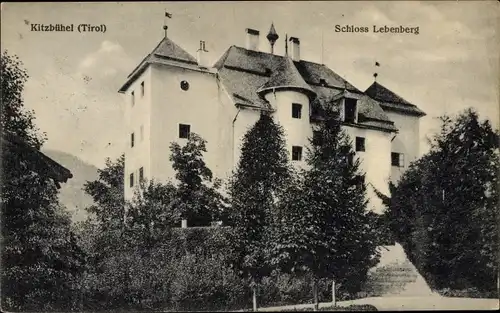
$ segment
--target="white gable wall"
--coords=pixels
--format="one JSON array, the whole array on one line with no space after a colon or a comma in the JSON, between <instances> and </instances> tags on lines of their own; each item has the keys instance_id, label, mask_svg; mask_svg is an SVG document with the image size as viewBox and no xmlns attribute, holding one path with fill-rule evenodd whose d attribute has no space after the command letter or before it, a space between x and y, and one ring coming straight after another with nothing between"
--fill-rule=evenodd
<instances>
[{"instance_id":1,"label":"white gable wall","mask_svg":"<svg viewBox=\"0 0 500 313\"><path fill-rule=\"evenodd\" d=\"M151 151L151 167L154 178L164 182L173 179L175 174L172 168L172 163L169 159L170 155L170 144L175 141L182 145L188 140L179 138L179 124L189 124L192 132L196 133L207 141L207 152L204 156L204 160L213 173L214 177L225 178L232 162L232 135L230 131L230 125L237 111L233 104L229 105L229 99L223 89L219 87L215 74L207 72L201 72L177 67L162 65L152 65L153 88L152 92ZM181 81L188 81L189 88L186 92L180 88Z\"/></svg>"},{"instance_id":2,"label":"white gable wall","mask_svg":"<svg viewBox=\"0 0 500 313\"><path fill-rule=\"evenodd\" d=\"M386 111L387 116L393 121L396 128L398 129L398 133L393 141L391 146L392 152L403 153L404 155L404 167L391 166L391 178L392 182L398 182L401 176L408 168L410 163L416 160L419 156L419 145L420 141L419 134L420 118L416 116L412 116L402 113Z\"/></svg>"},{"instance_id":3,"label":"white gable wall","mask_svg":"<svg viewBox=\"0 0 500 313\"><path fill-rule=\"evenodd\" d=\"M151 172L151 134L150 130L151 120L151 71L148 67L131 85L124 94L126 107L125 112L125 117L127 133L125 134L126 138L124 178L125 198L130 200L133 195L133 188L130 187L130 174L134 173L134 187L138 184L139 178L139 169L143 166L145 178L149 176ZM134 147L131 147L131 133L134 132ZM141 96L141 83L144 82L144 96ZM142 141L140 131L142 124L143 130L143 136ZM135 100L132 106L132 93L133 91Z\"/></svg>"},{"instance_id":4,"label":"white gable wall","mask_svg":"<svg viewBox=\"0 0 500 313\"><path fill-rule=\"evenodd\" d=\"M385 132L371 129L367 129L348 126L343 126L349 136L352 143L353 152L355 149L355 143L356 137L361 137L365 138L365 151L356 151L356 158L360 158L360 171L366 173L365 180L367 188L368 209L377 213L382 213L383 207L382 202L374 192L374 188L387 195L389 194L389 190L388 186L391 172L391 139L394 135L393 133Z\"/></svg>"}]
</instances>

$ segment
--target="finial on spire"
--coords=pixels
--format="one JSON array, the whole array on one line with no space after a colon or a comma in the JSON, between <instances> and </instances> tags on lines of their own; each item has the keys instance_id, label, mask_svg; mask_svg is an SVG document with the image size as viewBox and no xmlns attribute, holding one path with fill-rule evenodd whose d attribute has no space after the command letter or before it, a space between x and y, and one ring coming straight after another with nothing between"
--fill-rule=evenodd
<instances>
[{"instance_id":1,"label":"finial on spire","mask_svg":"<svg viewBox=\"0 0 500 313\"><path fill-rule=\"evenodd\" d=\"M168 12L165 9L164 27L163 25L164 33L165 38L167 38L167 32L168 28L167 23L167 18L172 18L172 14Z\"/></svg>"},{"instance_id":2,"label":"finial on spire","mask_svg":"<svg viewBox=\"0 0 500 313\"><path fill-rule=\"evenodd\" d=\"M279 36L276 31L274 27L274 25L272 22L269 32L266 37L270 43L271 47L271 53L274 54L274 45L277 40L279 37Z\"/></svg>"}]
</instances>

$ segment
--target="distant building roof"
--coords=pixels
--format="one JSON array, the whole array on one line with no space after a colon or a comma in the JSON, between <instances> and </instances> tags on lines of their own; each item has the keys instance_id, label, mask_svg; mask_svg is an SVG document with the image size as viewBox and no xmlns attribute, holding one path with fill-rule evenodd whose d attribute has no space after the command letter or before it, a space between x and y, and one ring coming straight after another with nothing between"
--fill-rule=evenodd
<instances>
[{"instance_id":1,"label":"distant building roof","mask_svg":"<svg viewBox=\"0 0 500 313\"><path fill-rule=\"evenodd\" d=\"M72 173L67 169L38 150L32 147L19 137L11 133L5 132L2 135L2 149L5 149L4 153L7 151L15 154L18 161L21 162L25 161L27 166L33 171L43 175L45 175L53 179L57 186L59 187L59 183L64 182L73 177Z\"/></svg>"},{"instance_id":2,"label":"distant building roof","mask_svg":"<svg viewBox=\"0 0 500 313\"><path fill-rule=\"evenodd\" d=\"M169 61L175 64L188 64L195 65L197 64L197 60L187 52L167 37L164 37L148 56L146 56L127 78L127 82L120 88L119 92L125 92L132 83L145 69L148 64L155 63L164 63L165 61Z\"/></svg>"},{"instance_id":3,"label":"distant building roof","mask_svg":"<svg viewBox=\"0 0 500 313\"><path fill-rule=\"evenodd\" d=\"M312 102L312 107L318 109L324 108L334 103L334 97L338 96L345 90L347 94L355 95L358 100L358 110L360 115L359 124L366 127L380 129L386 131L396 131L394 124L387 116L376 100L371 99L340 76L324 65L302 60L297 62L287 57L258 51L249 50L239 47L231 46L213 66L219 70L219 78L236 104L270 110L269 104L259 95L258 91L280 86L295 86L305 90L312 90L315 96Z\"/></svg>"},{"instance_id":4,"label":"distant building roof","mask_svg":"<svg viewBox=\"0 0 500 313\"><path fill-rule=\"evenodd\" d=\"M382 108L388 110L396 111L418 116L425 116L426 114L415 105L407 101L392 91L375 81L365 92L369 96L379 101Z\"/></svg>"}]
</instances>

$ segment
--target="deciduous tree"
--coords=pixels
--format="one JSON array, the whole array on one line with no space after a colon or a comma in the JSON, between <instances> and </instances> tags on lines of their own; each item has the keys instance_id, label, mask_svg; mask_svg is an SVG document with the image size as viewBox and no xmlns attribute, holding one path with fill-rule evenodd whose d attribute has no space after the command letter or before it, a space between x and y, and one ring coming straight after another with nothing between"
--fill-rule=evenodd
<instances>
[{"instance_id":1,"label":"deciduous tree","mask_svg":"<svg viewBox=\"0 0 500 313\"><path fill-rule=\"evenodd\" d=\"M2 160L1 197L2 223L1 231L2 239L2 310L40 310L69 309L77 307L78 301L78 284L84 259L84 255L78 246L71 224L70 219L58 202L57 195L57 186L52 178L45 172L33 170L34 167L28 165L39 161L40 156L34 153L29 156L19 154L16 150L2 149ZM3 52L1 59L1 70L2 102L1 119L2 131L18 138L36 151L40 149L44 139L39 133L34 123L34 114L24 108L22 95L28 75L17 57L13 57Z\"/></svg>"}]
</instances>

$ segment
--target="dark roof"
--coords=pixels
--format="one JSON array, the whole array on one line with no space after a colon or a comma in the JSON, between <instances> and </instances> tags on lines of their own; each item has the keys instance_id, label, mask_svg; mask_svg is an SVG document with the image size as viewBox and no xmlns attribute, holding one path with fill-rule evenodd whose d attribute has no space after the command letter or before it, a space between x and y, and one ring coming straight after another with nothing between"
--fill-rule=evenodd
<instances>
[{"instance_id":1,"label":"dark roof","mask_svg":"<svg viewBox=\"0 0 500 313\"><path fill-rule=\"evenodd\" d=\"M127 78L127 82L120 88L119 92L124 92L132 83L145 69L148 64L155 63L164 63L165 60L175 63L184 64L190 64L197 65L197 60L191 55L167 37L164 37L154 49L151 53L147 55L135 69L129 74Z\"/></svg>"},{"instance_id":2,"label":"dark roof","mask_svg":"<svg viewBox=\"0 0 500 313\"><path fill-rule=\"evenodd\" d=\"M415 105L407 101L392 91L375 81L365 92L369 96L379 101L382 108L385 110L402 112L418 116L422 116L427 115Z\"/></svg>"},{"instance_id":3,"label":"dark roof","mask_svg":"<svg viewBox=\"0 0 500 313\"><path fill-rule=\"evenodd\" d=\"M26 161L25 165L33 171L47 176L54 180L54 181L59 188L59 183L64 182L73 177L72 173L67 169L38 150L32 147L19 137L9 132L4 132L2 135L2 149L6 149L3 152L7 151L14 153L18 162Z\"/></svg>"},{"instance_id":4,"label":"dark roof","mask_svg":"<svg viewBox=\"0 0 500 313\"><path fill-rule=\"evenodd\" d=\"M304 80L293 63L292 59L288 57L284 57L273 65L275 66L271 69L271 74L267 82L262 85L257 91L259 94L263 94L271 90L288 89L292 89L299 90L307 94L311 98L315 98L315 93Z\"/></svg>"},{"instance_id":5,"label":"dark roof","mask_svg":"<svg viewBox=\"0 0 500 313\"><path fill-rule=\"evenodd\" d=\"M313 91L316 96L312 102L313 110L331 105L342 92L355 96L358 100L358 105L360 116L359 123L363 126L381 129L388 131L397 131L393 123L387 116L377 100L371 99L340 76L324 65L302 60L298 62L294 61L287 57L273 54L245 49L240 47L231 46L213 66L219 70L219 78L235 104L264 109L271 109L269 103L260 96L257 91L282 85L296 85L304 89L308 88ZM291 74L285 76L280 71Z\"/></svg>"}]
</instances>

